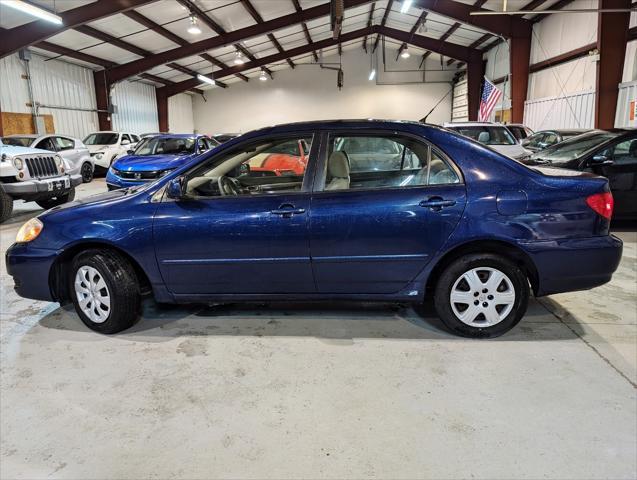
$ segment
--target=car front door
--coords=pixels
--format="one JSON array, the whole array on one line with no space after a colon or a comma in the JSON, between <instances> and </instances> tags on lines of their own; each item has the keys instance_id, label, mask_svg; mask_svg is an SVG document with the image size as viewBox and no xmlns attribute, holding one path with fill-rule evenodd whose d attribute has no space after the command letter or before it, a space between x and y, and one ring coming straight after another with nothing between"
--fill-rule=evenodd
<instances>
[{"instance_id":1,"label":"car front door","mask_svg":"<svg viewBox=\"0 0 637 480\"><path fill-rule=\"evenodd\" d=\"M157 261L168 290L174 294L189 296L212 296L220 294L268 294L311 293L316 291L310 262L308 226L311 180L309 171L280 173L262 168L251 170L252 163L262 164L263 159L281 150L281 145L303 139L307 141L315 155L316 148L311 135L269 137L235 146L232 150L215 155L183 176L185 197L177 200L165 198L159 205L153 225Z\"/></svg>"},{"instance_id":2,"label":"car front door","mask_svg":"<svg viewBox=\"0 0 637 480\"><path fill-rule=\"evenodd\" d=\"M637 219L637 134L629 138L625 138L599 152L595 153L587 159L587 169L597 174L608 178L610 188L614 198L614 218L628 218Z\"/></svg>"},{"instance_id":3,"label":"car front door","mask_svg":"<svg viewBox=\"0 0 637 480\"><path fill-rule=\"evenodd\" d=\"M460 172L438 149L419 138L400 134L343 132L331 132L327 137L321 167L317 171L310 221L310 238L312 261L318 291L322 293L355 294L390 294L406 289L443 245L458 223L466 202L466 193ZM387 154L396 150L400 152L399 156Z\"/></svg>"}]
</instances>

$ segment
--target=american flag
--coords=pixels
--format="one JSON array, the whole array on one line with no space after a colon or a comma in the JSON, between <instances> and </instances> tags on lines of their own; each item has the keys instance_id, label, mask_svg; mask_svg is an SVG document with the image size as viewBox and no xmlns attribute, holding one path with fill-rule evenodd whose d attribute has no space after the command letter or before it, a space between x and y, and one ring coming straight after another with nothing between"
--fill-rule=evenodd
<instances>
[{"instance_id":1,"label":"american flag","mask_svg":"<svg viewBox=\"0 0 637 480\"><path fill-rule=\"evenodd\" d=\"M484 82L478 118L479 121L488 121L495 106L503 94L498 88L485 77Z\"/></svg>"}]
</instances>

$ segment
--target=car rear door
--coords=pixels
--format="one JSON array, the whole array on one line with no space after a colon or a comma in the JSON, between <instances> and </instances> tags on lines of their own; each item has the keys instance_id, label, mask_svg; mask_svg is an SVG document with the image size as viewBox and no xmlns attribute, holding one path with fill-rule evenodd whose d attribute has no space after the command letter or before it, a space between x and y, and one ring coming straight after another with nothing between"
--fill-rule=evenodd
<instances>
[{"instance_id":1,"label":"car rear door","mask_svg":"<svg viewBox=\"0 0 637 480\"><path fill-rule=\"evenodd\" d=\"M322 293L355 294L391 294L405 289L441 248L460 220L466 201L466 193L460 172L441 151L417 137L380 131L358 132L332 131L325 137L321 168L317 169L310 219L310 244L313 269L318 291ZM344 144L380 146L379 139L394 143L402 152L400 165L396 166L394 158L388 158L382 150L376 157L370 149L362 148L350 154L358 158L357 166L350 171L349 185L343 187L344 178L338 179L339 168L332 168L332 162L337 160L339 150L349 157L350 152L340 149ZM367 167L361 163L364 157L369 158Z\"/></svg>"},{"instance_id":2,"label":"car rear door","mask_svg":"<svg viewBox=\"0 0 637 480\"><path fill-rule=\"evenodd\" d=\"M227 151L214 155L186 175L188 196L180 200L164 199L159 203L154 222L153 231L157 261L166 286L172 294L203 297L224 294L250 294L255 295L305 293L312 293L316 291L310 262L308 224L310 205L311 176L307 171L283 176L274 171L259 170L252 172L249 167L251 158L277 148L280 142L307 138L313 155L319 146L313 145L311 132L297 137L266 137L241 144ZM225 189L227 183L241 186L241 191Z\"/></svg>"}]
</instances>

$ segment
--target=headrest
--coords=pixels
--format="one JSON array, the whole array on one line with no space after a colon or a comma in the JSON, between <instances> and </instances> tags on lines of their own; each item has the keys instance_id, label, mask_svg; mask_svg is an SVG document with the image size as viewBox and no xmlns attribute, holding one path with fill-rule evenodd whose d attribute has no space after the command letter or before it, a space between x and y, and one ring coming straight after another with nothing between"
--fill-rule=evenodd
<instances>
[{"instance_id":1,"label":"headrest","mask_svg":"<svg viewBox=\"0 0 637 480\"><path fill-rule=\"evenodd\" d=\"M483 143L488 143L490 140L490 136L489 132L483 131L481 133L480 131L478 138L478 142Z\"/></svg>"},{"instance_id":2,"label":"headrest","mask_svg":"<svg viewBox=\"0 0 637 480\"><path fill-rule=\"evenodd\" d=\"M347 154L342 151L334 151L330 156L328 162L328 170L331 177L342 178L349 178L350 170L349 160Z\"/></svg>"},{"instance_id":3,"label":"headrest","mask_svg":"<svg viewBox=\"0 0 637 480\"><path fill-rule=\"evenodd\" d=\"M632 156L637 156L637 140L633 140L629 148L629 155Z\"/></svg>"}]
</instances>

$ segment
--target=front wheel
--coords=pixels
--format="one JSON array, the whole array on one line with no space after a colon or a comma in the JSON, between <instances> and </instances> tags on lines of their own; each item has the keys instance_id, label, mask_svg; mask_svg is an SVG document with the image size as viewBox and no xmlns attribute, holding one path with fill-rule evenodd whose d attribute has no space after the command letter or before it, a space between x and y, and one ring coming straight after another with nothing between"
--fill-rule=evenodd
<instances>
[{"instance_id":1,"label":"front wheel","mask_svg":"<svg viewBox=\"0 0 637 480\"><path fill-rule=\"evenodd\" d=\"M81 172L83 183L88 183L92 181L94 174L94 168L90 163L86 162L82 165L81 170Z\"/></svg>"},{"instance_id":2,"label":"front wheel","mask_svg":"<svg viewBox=\"0 0 637 480\"><path fill-rule=\"evenodd\" d=\"M454 261L442 273L436 285L434 302L436 310L442 321L452 332L465 337L486 338L499 336L510 330L521 320L527 309L529 294L529 285L527 277L523 270L506 258L491 254L468 254Z\"/></svg>"},{"instance_id":3,"label":"front wheel","mask_svg":"<svg viewBox=\"0 0 637 480\"><path fill-rule=\"evenodd\" d=\"M11 215L13 210L13 198L5 192L3 188L0 185L0 223L1 223L8 219Z\"/></svg>"},{"instance_id":4,"label":"front wheel","mask_svg":"<svg viewBox=\"0 0 637 480\"><path fill-rule=\"evenodd\" d=\"M45 209L49 209L72 201L75 199L75 188L73 187L66 193L40 200L37 200L36 203L41 207Z\"/></svg>"},{"instance_id":5,"label":"front wheel","mask_svg":"<svg viewBox=\"0 0 637 480\"><path fill-rule=\"evenodd\" d=\"M136 274L130 262L120 254L107 250L89 250L77 255L73 260L69 278L69 288L76 311L85 325L95 331L106 334L117 333L130 327L136 322L139 316L141 301L139 286Z\"/></svg>"}]
</instances>

